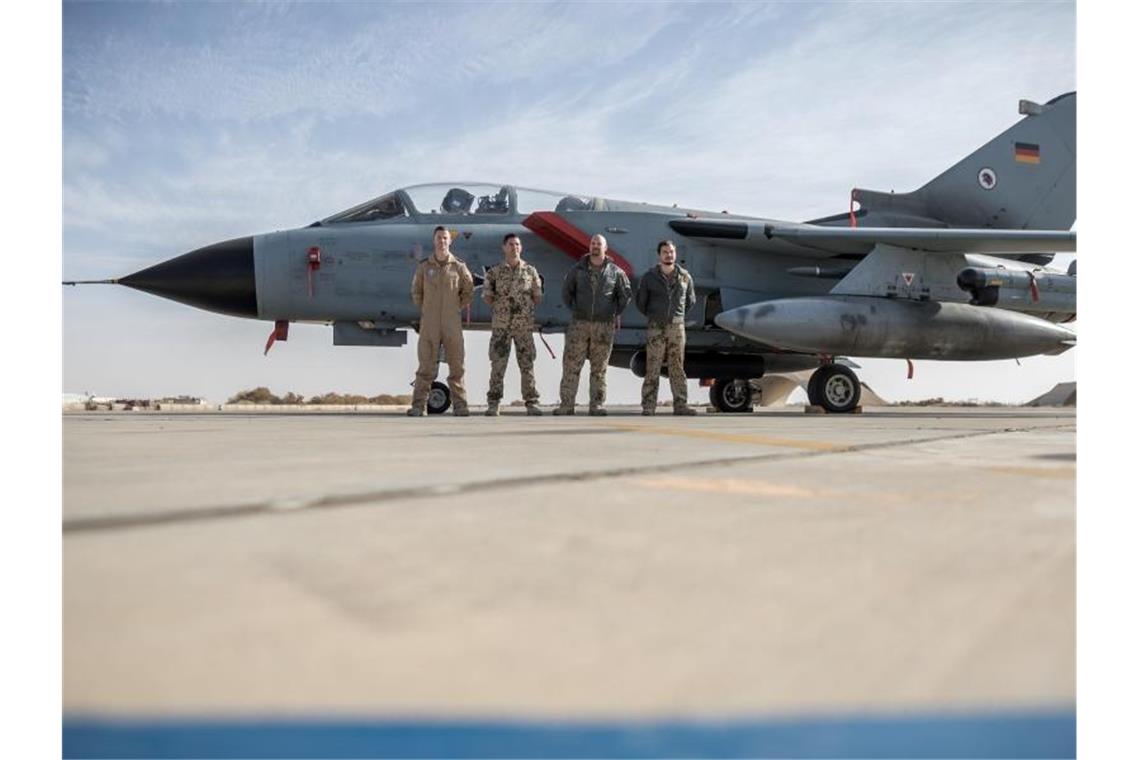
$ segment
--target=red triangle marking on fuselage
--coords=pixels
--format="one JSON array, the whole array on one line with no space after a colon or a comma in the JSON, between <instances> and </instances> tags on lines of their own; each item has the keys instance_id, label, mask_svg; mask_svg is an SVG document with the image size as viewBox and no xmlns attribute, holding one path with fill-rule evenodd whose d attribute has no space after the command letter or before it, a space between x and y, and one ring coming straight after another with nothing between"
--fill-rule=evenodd
<instances>
[{"instance_id":1,"label":"red triangle marking on fuselage","mask_svg":"<svg viewBox=\"0 0 1140 760\"><path fill-rule=\"evenodd\" d=\"M588 254L591 236L566 220L555 212L540 211L532 213L522 221L523 226L532 231L546 242L562 251L576 261ZM632 267L614 248L608 247L607 254L631 279L634 275Z\"/></svg>"}]
</instances>

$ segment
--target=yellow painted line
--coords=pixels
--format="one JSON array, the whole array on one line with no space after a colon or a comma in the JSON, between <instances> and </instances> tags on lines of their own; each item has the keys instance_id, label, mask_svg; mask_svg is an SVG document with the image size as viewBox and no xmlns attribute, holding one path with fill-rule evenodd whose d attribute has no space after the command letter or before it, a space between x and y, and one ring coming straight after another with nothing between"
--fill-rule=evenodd
<instances>
[{"instance_id":1,"label":"yellow painted line","mask_svg":"<svg viewBox=\"0 0 1140 760\"><path fill-rule=\"evenodd\" d=\"M655 478L645 478L635 481L638 485L660 490L696 492L758 496L801 498L808 498L826 496L828 492L808 489L800 486L783 484L760 480L696 478L689 477L663 476Z\"/></svg>"},{"instance_id":2,"label":"yellow painted line","mask_svg":"<svg viewBox=\"0 0 1140 760\"><path fill-rule=\"evenodd\" d=\"M820 441L779 438L764 436L733 433L723 433L697 429L653 426L619 423L610 423L608 427L630 432L692 438L733 443L744 443L767 446L792 448L816 451L836 451L848 449L850 446Z\"/></svg>"},{"instance_id":3,"label":"yellow painted line","mask_svg":"<svg viewBox=\"0 0 1140 760\"><path fill-rule=\"evenodd\" d=\"M1069 467L1053 467L1049 468L1039 467L993 466L987 466L985 470L1004 474L1019 475L1055 479L1075 479L1077 469Z\"/></svg>"}]
</instances>

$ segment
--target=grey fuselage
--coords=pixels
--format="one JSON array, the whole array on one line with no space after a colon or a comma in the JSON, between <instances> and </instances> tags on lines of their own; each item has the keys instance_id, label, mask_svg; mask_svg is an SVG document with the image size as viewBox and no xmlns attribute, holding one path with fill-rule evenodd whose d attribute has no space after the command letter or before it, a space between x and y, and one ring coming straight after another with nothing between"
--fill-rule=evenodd
<instances>
[{"instance_id":1,"label":"grey fuselage","mask_svg":"<svg viewBox=\"0 0 1140 760\"><path fill-rule=\"evenodd\" d=\"M571 314L559 297L561 282L577 259L523 226L526 215L514 213L490 219L476 215L437 214L369 222L329 223L254 236L253 245L258 318L268 320L369 323L386 330L415 324L420 316L410 297L410 284L417 263L432 253L432 232L439 224L452 230L451 252L466 263L479 285L484 271L502 261L501 241L508 232L520 235L524 259L537 268L544 281L544 296L536 311L536 325L546 332L564 331ZM770 252L708 244L678 235L667 222L685 218L685 210L640 205L638 211L595 211L561 212L586 235L605 234L612 254L629 263L633 282L657 263L656 244L662 239L673 239L677 247L678 262L692 274L699 299L687 316L691 348L757 351L763 349L715 326L713 316L723 310L771 298L828 293L834 281L791 274L787 271L805 262L801 247L772 240ZM630 306L622 315L616 345L642 346L645 318ZM490 329L491 309L477 296L464 323L469 329ZM320 268L310 271L307 262L309 249L320 248Z\"/></svg>"}]
</instances>

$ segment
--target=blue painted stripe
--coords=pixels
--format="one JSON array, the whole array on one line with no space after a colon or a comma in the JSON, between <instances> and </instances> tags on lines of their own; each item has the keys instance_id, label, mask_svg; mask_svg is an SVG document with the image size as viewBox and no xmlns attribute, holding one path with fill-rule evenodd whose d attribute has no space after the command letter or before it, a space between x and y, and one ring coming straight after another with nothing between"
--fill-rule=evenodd
<instances>
[{"instance_id":1,"label":"blue painted stripe","mask_svg":"<svg viewBox=\"0 0 1140 760\"><path fill-rule=\"evenodd\" d=\"M952 714L913 714L886 716L797 717L715 721L683 720L653 721L392 720L272 719L124 719L69 715L63 722L63 758L278 758L453 757L457 758L588 757L633 758L662 757L774 757L799 758L869 757L888 758L1072 758L1076 752L1076 719L1074 709L1042 711L1007 711Z\"/></svg>"}]
</instances>

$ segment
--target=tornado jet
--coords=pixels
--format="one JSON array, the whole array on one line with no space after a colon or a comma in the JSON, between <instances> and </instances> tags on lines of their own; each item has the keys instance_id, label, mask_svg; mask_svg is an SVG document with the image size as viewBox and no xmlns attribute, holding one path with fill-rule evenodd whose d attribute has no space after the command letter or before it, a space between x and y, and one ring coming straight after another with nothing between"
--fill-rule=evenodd
<instances>
[{"instance_id":1,"label":"tornado jet","mask_svg":"<svg viewBox=\"0 0 1140 760\"><path fill-rule=\"evenodd\" d=\"M812 370L808 401L832 412L850 412L859 405L861 387L849 357L982 361L1061 353L1075 345L1076 271L1050 268L1055 252L1075 252L1076 92L1040 104L1022 99L1015 124L913 192L899 193L853 188L845 211L822 218L795 222L479 182L447 182L399 188L305 226L213 243L123 277L105 280L216 313L273 323L265 347L286 339L291 322L329 324L334 346L400 347L417 327L418 313L409 292L416 264L431 253L432 230L441 225L452 231L452 252L465 261L476 278L500 260L504 234L516 233L545 284L560 283L597 233L607 237L610 256L634 281L655 263L657 242L672 238L681 264L692 274L699 300L687 317L686 374L710 388L710 402L721 412L750 412L758 380L767 375ZM620 317L610 364L644 374L646 323L632 308ZM571 312L557 297L546 297L536 311L536 329L546 334L566 330ZM491 310L478 297L463 318L466 329L490 330ZM438 383L429 402L429 412L441 412L450 404L445 385Z\"/></svg>"}]
</instances>

